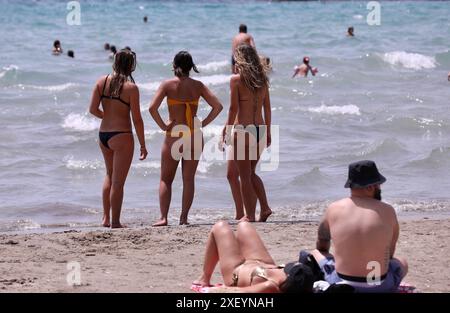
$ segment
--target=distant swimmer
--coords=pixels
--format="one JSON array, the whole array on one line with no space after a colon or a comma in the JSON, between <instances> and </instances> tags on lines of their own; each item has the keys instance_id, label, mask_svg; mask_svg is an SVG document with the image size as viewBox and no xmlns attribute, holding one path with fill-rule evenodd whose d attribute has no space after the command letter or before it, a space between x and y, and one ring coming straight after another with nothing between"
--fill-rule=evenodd
<instances>
[{"instance_id":1,"label":"distant swimmer","mask_svg":"<svg viewBox=\"0 0 450 313\"><path fill-rule=\"evenodd\" d=\"M239 26L239 34L238 34L233 38L232 43L232 49L231 66L231 70L233 74L236 74L237 72L235 68L235 60L233 56L237 46L238 46L242 44L247 44L255 48L255 43L253 37L249 34L247 34L247 27L244 23Z\"/></svg>"},{"instance_id":2,"label":"distant swimmer","mask_svg":"<svg viewBox=\"0 0 450 313\"><path fill-rule=\"evenodd\" d=\"M53 46L52 54L55 55L59 55L63 52L60 41L59 40L55 40Z\"/></svg>"},{"instance_id":3,"label":"distant swimmer","mask_svg":"<svg viewBox=\"0 0 450 313\"><path fill-rule=\"evenodd\" d=\"M111 54L110 52L109 59L113 60L117 51L116 47L113 44L110 48Z\"/></svg>"},{"instance_id":4,"label":"distant swimmer","mask_svg":"<svg viewBox=\"0 0 450 313\"><path fill-rule=\"evenodd\" d=\"M127 46L123 49L126 49L130 51L132 51L131 47Z\"/></svg>"},{"instance_id":5,"label":"distant swimmer","mask_svg":"<svg viewBox=\"0 0 450 313\"><path fill-rule=\"evenodd\" d=\"M311 73L314 77L315 75L318 71L318 70L315 66L313 69L309 63L310 61L309 57L304 57L303 60L303 64L294 68L294 73L292 77L293 78L298 75L302 77L306 77L308 74L308 72L312 72Z\"/></svg>"},{"instance_id":6,"label":"distant swimmer","mask_svg":"<svg viewBox=\"0 0 450 313\"><path fill-rule=\"evenodd\" d=\"M104 46L104 50L109 51L110 51L111 48L109 43L105 43Z\"/></svg>"},{"instance_id":7,"label":"distant swimmer","mask_svg":"<svg viewBox=\"0 0 450 313\"><path fill-rule=\"evenodd\" d=\"M72 50L68 50L68 54L67 52L68 57L74 58L74 51Z\"/></svg>"},{"instance_id":8,"label":"distant swimmer","mask_svg":"<svg viewBox=\"0 0 450 313\"><path fill-rule=\"evenodd\" d=\"M148 17L146 16L144 16L143 21L145 23L149 22L148 21Z\"/></svg>"},{"instance_id":9,"label":"distant swimmer","mask_svg":"<svg viewBox=\"0 0 450 313\"><path fill-rule=\"evenodd\" d=\"M347 36L352 37L354 37L354 27L352 26L348 28L347 32Z\"/></svg>"},{"instance_id":10,"label":"distant swimmer","mask_svg":"<svg viewBox=\"0 0 450 313\"><path fill-rule=\"evenodd\" d=\"M448 74L448 81L450 81L450 71Z\"/></svg>"}]
</instances>

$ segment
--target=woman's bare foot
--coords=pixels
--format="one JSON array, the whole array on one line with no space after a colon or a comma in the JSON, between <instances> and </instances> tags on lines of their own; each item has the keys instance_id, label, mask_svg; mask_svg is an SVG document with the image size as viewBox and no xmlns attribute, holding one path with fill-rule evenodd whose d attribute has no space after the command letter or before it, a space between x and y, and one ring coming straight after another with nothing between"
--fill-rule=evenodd
<instances>
[{"instance_id":1,"label":"woman's bare foot","mask_svg":"<svg viewBox=\"0 0 450 313\"><path fill-rule=\"evenodd\" d=\"M166 218L162 218L160 219L156 222L153 224L151 225L154 227L162 226L166 226L168 225L167 220Z\"/></svg>"},{"instance_id":2,"label":"woman's bare foot","mask_svg":"<svg viewBox=\"0 0 450 313\"><path fill-rule=\"evenodd\" d=\"M116 228L127 228L126 226L120 223L112 223L111 226L111 228L115 229Z\"/></svg>"},{"instance_id":3,"label":"woman's bare foot","mask_svg":"<svg viewBox=\"0 0 450 313\"><path fill-rule=\"evenodd\" d=\"M257 221L260 222L266 222L268 218L272 213L272 210L268 209L269 210L261 211L259 220Z\"/></svg>"},{"instance_id":4,"label":"woman's bare foot","mask_svg":"<svg viewBox=\"0 0 450 313\"><path fill-rule=\"evenodd\" d=\"M190 225L190 224L187 220L185 221L181 221L180 220L179 225Z\"/></svg>"},{"instance_id":5,"label":"woman's bare foot","mask_svg":"<svg viewBox=\"0 0 450 313\"><path fill-rule=\"evenodd\" d=\"M110 217L108 216L104 216L102 221L102 225L103 227L107 227L109 228L111 226L110 221Z\"/></svg>"},{"instance_id":6,"label":"woman's bare foot","mask_svg":"<svg viewBox=\"0 0 450 313\"><path fill-rule=\"evenodd\" d=\"M238 221L242 219L242 218L246 216L243 214L236 214L235 219L235 220L239 220Z\"/></svg>"},{"instance_id":7,"label":"woman's bare foot","mask_svg":"<svg viewBox=\"0 0 450 313\"><path fill-rule=\"evenodd\" d=\"M200 278L192 282L193 285L195 285L203 287L209 287L211 286L210 281L211 280L207 279L202 275Z\"/></svg>"},{"instance_id":8,"label":"woman's bare foot","mask_svg":"<svg viewBox=\"0 0 450 313\"><path fill-rule=\"evenodd\" d=\"M251 219L246 216L244 216L237 222L255 222L255 219Z\"/></svg>"}]
</instances>

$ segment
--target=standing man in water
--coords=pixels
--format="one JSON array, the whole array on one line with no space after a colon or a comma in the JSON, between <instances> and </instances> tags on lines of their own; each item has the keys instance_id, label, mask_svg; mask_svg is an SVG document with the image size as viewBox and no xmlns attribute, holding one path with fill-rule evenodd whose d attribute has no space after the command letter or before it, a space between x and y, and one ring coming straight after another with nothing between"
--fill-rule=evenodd
<instances>
[{"instance_id":1,"label":"standing man in water","mask_svg":"<svg viewBox=\"0 0 450 313\"><path fill-rule=\"evenodd\" d=\"M311 62L310 61L309 57L305 56L303 59L303 64L294 68L294 73L292 77L293 78L298 75L302 77L306 77L308 74L308 72L312 72L311 73L314 77L315 75L318 71L318 69L316 67L312 68L309 62Z\"/></svg>"},{"instance_id":2,"label":"standing man in water","mask_svg":"<svg viewBox=\"0 0 450 313\"><path fill-rule=\"evenodd\" d=\"M236 74L237 72L235 68L235 61L233 56L237 46L241 45L242 44L247 44L255 48L255 43L253 37L249 34L247 32L247 26L244 24L240 24L239 29L239 34L238 34L233 38L232 43L231 70L233 74Z\"/></svg>"}]
</instances>

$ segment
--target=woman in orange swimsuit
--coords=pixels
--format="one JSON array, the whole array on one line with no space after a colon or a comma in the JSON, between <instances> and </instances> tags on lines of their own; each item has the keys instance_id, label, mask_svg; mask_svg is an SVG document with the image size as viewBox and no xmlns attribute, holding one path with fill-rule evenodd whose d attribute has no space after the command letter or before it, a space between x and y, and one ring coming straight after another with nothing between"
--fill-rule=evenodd
<instances>
[{"instance_id":1,"label":"woman in orange swimsuit","mask_svg":"<svg viewBox=\"0 0 450 313\"><path fill-rule=\"evenodd\" d=\"M220 291L227 291L262 293L277 292L311 292L313 285L313 275L312 271L309 267L297 262L292 262L285 265L277 265L267 250L260 237L253 226L248 222L240 222L237 226L236 236L227 222L221 221L213 225L207 241L202 275L192 284L202 286L210 286L211 277L218 262L219 263L225 287L225 290L221 286Z\"/></svg>"},{"instance_id":2,"label":"woman in orange swimsuit","mask_svg":"<svg viewBox=\"0 0 450 313\"><path fill-rule=\"evenodd\" d=\"M183 185L182 208L179 225L188 224L188 213L192 204L194 195L194 179L199 160L203 147L203 138L201 129L213 121L222 109L222 105L214 94L201 82L188 77L191 69L198 73L197 69L190 54L185 51L181 51L174 57L173 64L174 78L164 81L159 87L151 102L149 112L160 128L166 133L161 153L161 177L159 191L161 218L152 226L164 226L168 224L167 218L171 200L172 184L181 158ZM202 122L196 117L200 96L213 108ZM167 97L169 120L165 124L158 111L162 102Z\"/></svg>"}]
</instances>

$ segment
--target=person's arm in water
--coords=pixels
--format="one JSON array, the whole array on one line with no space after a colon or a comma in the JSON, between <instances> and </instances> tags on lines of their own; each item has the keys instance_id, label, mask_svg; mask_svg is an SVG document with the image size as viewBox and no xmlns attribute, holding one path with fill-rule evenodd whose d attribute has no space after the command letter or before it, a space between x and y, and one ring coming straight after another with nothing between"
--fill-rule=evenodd
<instances>
[{"instance_id":1,"label":"person's arm in water","mask_svg":"<svg viewBox=\"0 0 450 313\"><path fill-rule=\"evenodd\" d=\"M145 143L144 128L143 120L141 115L140 108L140 98L139 91L138 87L133 83L131 88L130 103L130 108L133 122L136 132L140 145L140 160L144 160L147 156L148 153L146 147Z\"/></svg>"},{"instance_id":2,"label":"person's arm in water","mask_svg":"<svg viewBox=\"0 0 450 313\"><path fill-rule=\"evenodd\" d=\"M318 230L318 235L316 243L316 249L323 253L329 253L331 240L331 236L329 226L327 214L327 210L324 215L319 225Z\"/></svg>"},{"instance_id":3,"label":"person's arm in water","mask_svg":"<svg viewBox=\"0 0 450 313\"><path fill-rule=\"evenodd\" d=\"M270 98L269 89L267 85L266 90L266 95L265 97L263 107L264 105L264 119L267 130L267 146L269 147L271 144L271 109Z\"/></svg>"},{"instance_id":4,"label":"person's arm in water","mask_svg":"<svg viewBox=\"0 0 450 313\"><path fill-rule=\"evenodd\" d=\"M168 125L163 121L158 111L159 108L163 100L166 96L166 92L164 87L164 83L162 83L159 87L154 96L150 105L149 110L150 113L152 117L158 125L163 131L168 131L173 125L175 121L173 121Z\"/></svg>"},{"instance_id":5,"label":"person's arm in water","mask_svg":"<svg viewBox=\"0 0 450 313\"><path fill-rule=\"evenodd\" d=\"M234 125L235 121L238 111L239 103L238 84L240 79L240 75L233 75L230 80L230 105L228 113L228 117L227 119L224 127L222 133L223 138L225 138L226 134L227 126L230 125Z\"/></svg>"},{"instance_id":6,"label":"person's arm in water","mask_svg":"<svg viewBox=\"0 0 450 313\"><path fill-rule=\"evenodd\" d=\"M208 87L201 83L202 92L201 95L212 108L212 109L205 119L203 119L202 123L202 127L206 126L214 120L222 110L223 106L215 95L210 91Z\"/></svg>"},{"instance_id":7,"label":"person's arm in water","mask_svg":"<svg viewBox=\"0 0 450 313\"><path fill-rule=\"evenodd\" d=\"M90 113L98 118L103 119L104 113L99 107L101 98L99 88L99 84L101 80L99 80L96 84L94 88L92 93L90 107L89 106L89 111Z\"/></svg>"},{"instance_id":8,"label":"person's arm in water","mask_svg":"<svg viewBox=\"0 0 450 313\"><path fill-rule=\"evenodd\" d=\"M290 78L294 78L297 74L298 76L298 74L300 71L300 66L296 66L294 70L294 73L292 77Z\"/></svg>"}]
</instances>

